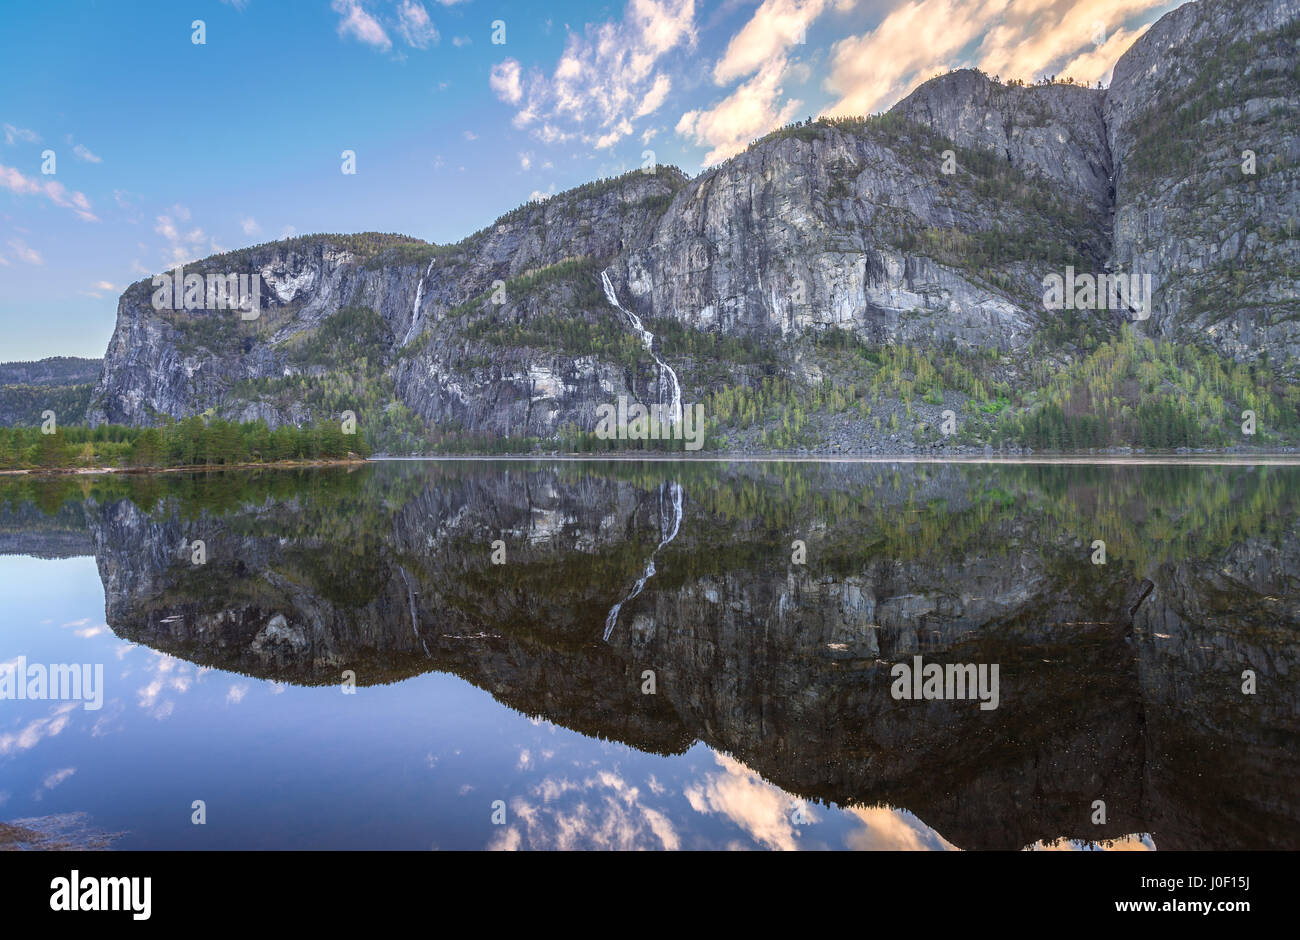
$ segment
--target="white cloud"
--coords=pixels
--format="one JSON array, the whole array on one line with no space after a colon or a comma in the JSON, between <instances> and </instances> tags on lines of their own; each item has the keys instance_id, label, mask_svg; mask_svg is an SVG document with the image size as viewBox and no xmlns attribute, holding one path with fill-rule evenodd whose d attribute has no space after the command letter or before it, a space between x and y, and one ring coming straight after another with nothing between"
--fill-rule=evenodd
<instances>
[{"instance_id":1,"label":"white cloud","mask_svg":"<svg viewBox=\"0 0 1300 940\"><path fill-rule=\"evenodd\" d=\"M713 68L713 79L720 86L751 74L776 57L784 55L792 46L805 44L807 26L829 6L829 0L764 0L747 23L730 41L722 57Z\"/></svg>"},{"instance_id":2,"label":"white cloud","mask_svg":"<svg viewBox=\"0 0 1300 940\"><path fill-rule=\"evenodd\" d=\"M44 184L45 194L57 205L72 209L83 219L89 221L98 221L91 211L90 202L84 194L78 191L69 191L62 184L55 181L49 181Z\"/></svg>"},{"instance_id":3,"label":"white cloud","mask_svg":"<svg viewBox=\"0 0 1300 940\"><path fill-rule=\"evenodd\" d=\"M164 720L175 712L175 699L162 697L169 692L186 693L197 677L192 672L191 664L162 653L151 651L150 659L144 668L154 673L153 681L137 689L138 705L157 720Z\"/></svg>"},{"instance_id":4,"label":"white cloud","mask_svg":"<svg viewBox=\"0 0 1300 940\"><path fill-rule=\"evenodd\" d=\"M232 685L227 692L226 700L227 704L239 704L243 700L247 693L249 688L247 684L241 685Z\"/></svg>"},{"instance_id":5,"label":"white cloud","mask_svg":"<svg viewBox=\"0 0 1300 940\"><path fill-rule=\"evenodd\" d=\"M17 141L22 141L28 143L39 143L41 139L40 135L31 129L19 128L11 124L5 123L3 127L6 145L12 145Z\"/></svg>"},{"instance_id":6,"label":"white cloud","mask_svg":"<svg viewBox=\"0 0 1300 940\"><path fill-rule=\"evenodd\" d=\"M201 227L195 227L186 232L181 230L178 222L187 222L190 218L190 212L185 206L175 205L166 213L156 216L154 231L163 236L168 246L164 256L164 263L169 266L194 260L201 256L206 241L209 247L214 247Z\"/></svg>"},{"instance_id":7,"label":"white cloud","mask_svg":"<svg viewBox=\"0 0 1300 940\"><path fill-rule=\"evenodd\" d=\"M1131 17L1167 5L1168 0L1040 0L1036 3L1012 0L996 26L988 31L979 48L979 67L991 73L1030 80L1051 72L1065 78L1067 73L1059 69L1090 48L1095 52L1094 36L1098 29L1121 37L1110 47L1116 58L1126 50L1138 33L1130 32L1121 36L1123 23ZM1073 75L1077 80L1094 81L1110 70L1113 60L1109 63L1087 65L1090 73Z\"/></svg>"},{"instance_id":8,"label":"white cloud","mask_svg":"<svg viewBox=\"0 0 1300 940\"><path fill-rule=\"evenodd\" d=\"M533 154L530 152L522 152L518 154L521 168L526 171L531 168L533 160Z\"/></svg>"},{"instance_id":9,"label":"white cloud","mask_svg":"<svg viewBox=\"0 0 1300 940\"><path fill-rule=\"evenodd\" d=\"M710 149L703 160L706 165L719 162L744 150L750 141L772 129L790 122L803 103L797 99L783 100L782 82L787 70L787 59L777 58L766 63L753 78L744 83L717 105L705 110L692 110L683 115L676 126L676 133Z\"/></svg>"},{"instance_id":10,"label":"white cloud","mask_svg":"<svg viewBox=\"0 0 1300 940\"><path fill-rule=\"evenodd\" d=\"M857 115L870 113L893 103L920 81L930 78L933 73L947 70L949 59L980 35L988 26L993 17L1010 0L917 0L896 8L872 31L840 40L832 46L829 75L824 86L839 98L827 112L839 115Z\"/></svg>"},{"instance_id":11,"label":"white cloud","mask_svg":"<svg viewBox=\"0 0 1300 940\"><path fill-rule=\"evenodd\" d=\"M8 244L17 258L25 263L33 265L43 265L43 257L37 250L30 248L23 240L16 238L8 240Z\"/></svg>"},{"instance_id":12,"label":"white cloud","mask_svg":"<svg viewBox=\"0 0 1300 940\"><path fill-rule=\"evenodd\" d=\"M542 202L550 198L555 194L555 185L553 182L549 187L547 191L534 190L529 197L529 202Z\"/></svg>"},{"instance_id":13,"label":"white cloud","mask_svg":"<svg viewBox=\"0 0 1300 940\"><path fill-rule=\"evenodd\" d=\"M570 32L564 50L550 77L535 69L524 82L518 61L507 59L494 68L489 84L500 99L519 108L513 122L517 128L526 128L545 143L560 142L576 137L597 149L611 146L634 132L633 122L660 109L672 87L670 76L658 67L666 55L674 50L695 48L697 39L694 20L694 0L629 0L622 21L586 25L583 33Z\"/></svg>"},{"instance_id":14,"label":"white cloud","mask_svg":"<svg viewBox=\"0 0 1300 940\"><path fill-rule=\"evenodd\" d=\"M42 789L46 791L51 790L75 774L75 768L65 768L47 775L42 782Z\"/></svg>"},{"instance_id":15,"label":"white cloud","mask_svg":"<svg viewBox=\"0 0 1300 940\"><path fill-rule=\"evenodd\" d=\"M915 0L897 7L872 31L838 40L832 47L826 89L838 97L825 113L832 115L864 115L890 106L924 80L954 67L976 66L991 75L1032 81L1049 73L1090 84L1108 74L1114 62L1143 30L1126 30L1122 25L1138 14L1153 14L1169 0ZM1093 40L1099 26L1109 35L1099 48Z\"/></svg>"},{"instance_id":16,"label":"white cloud","mask_svg":"<svg viewBox=\"0 0 1300 940\"><path fill-rule=\"evenodd\" d=\"M701 781L688 784L683 788L683 794L693 809L702 814L717 814L727 818L747 832L752 839L770 849L793 850L799 848L792 818L794 804L786 794L737 761L723 754L715 753L714 757L723 772L706 774Z\"/></svg>"},{"instance_id":17,"label":"white cloud","mask_svg":"<svg viewBox=\"0 0 1300 940\"><path fill-rule=\"evenodd\" d=\"M671 89L671 81L667 75L659 74L634 115L635 118L643 117L657 110L663 103Z\"/></svg>"},{"instance_id":18,"label":"white cloud","mask_svg":"<svg viewBox=\"0 0 1300 940\"><path fill-rule=\"evenodd\" d=\"M0 164L0 185L20 194L38 193L42 191L42 187L16 169Z\"/></svg>"},{"instance_id":19,"label":"white cloud","mask_svg":"<svg viewBox=\"0 0 1300 940\"><path fill-rule=\"evenodd\" d=\"M452 40L453 45L459 48L472 44L472 39L467 36L455 36Z\"/></svg>"},{"instance_id":20,"label":"white cloud","mask_svg":"<svg viewBox=\"0 0 1300 940\"><path fill-rule=\"evenodd\" d=\"M244 235L249 236L255 236L261 232L260 226L253 217L248 217L240 220L240 224Z\"/></svg>"},{"instance_id":21,"label":"white cloud","mask_svg":"<svg viewBox=\"0 0 1300 940\"><path fill-rule=\"evenodd\" d=\"M711 74L716 85L725 86L741 78L750 78L714 106L687 112L678 120L677 133L711 149L704 159L705 164L717 163L743 150L749 142L790 121L803 103L796 99L784 99L784 86L787 81L807 79L808 67L791 61L791 52L805 45L808 26L832 5L847 10L856 0L763 0L747 23L731 38L721 58L715 63Z\"/></svg>"},{"instance_id":22,"label":"white cloud","mask_svg":"<svg viewBox=\"0 0 1300 940\"><path fill-rule=\"evenodd\" d=\"M10 754L20 750L28 750L36 746L41 740L58 735L69 724L70 714L79 704L75 702L66 702L52 708L49 717L35 719L17 732L0 732L0 755Z\"/></svg>"},{"instance_id":23,"label":"white cloud","mask_svg":"<svg viewBox=\"0 0 1300 940\"><path fill-rule=\"evenodd\" d=\"M681 840L667 814L646 804L638 787L631 786L615 772L601 771L579 783L562 778L544 778L530 789L530 795L540 802L519 798L510 801L514 824L499 831L489 843L488 849L511 851L527 846L533 849L573 850L577 849L622 850L652 848L673 851L680 848Z\"/></svg>"},{"instance_id":24,"label":"white cloud","mask_svg":"<svg viewBox=\"0 0 1300 940\"><path fill-rule=\"evenodd\" d=\"M478 135L470 130L466 130L462 132L465 140L469 141L473 141L478 139Z\"/></svg>"},{"instance_id":25,"label":"white cloud","mask_svg":"<svg viewBox=\"0 0 1300 940\"><path fill-rule=\"evenodd\" d=\"M955 846L908 811L884 806L847 808L847 812L861 821L864 826L845 835L845 844L848 849L859 851L886 851L955 850Z\"/></svg>"},{"instance_id":26,"label":"white cloud","mask_svg":"<svg viewBox=\"0 0 1300 940\"><path fill-rule=\"evenodd\" d=\"M382 51L389 51L393 44L386 32L379 22L366 11L359 0L333 0L331 8L342 16L337 28L340 36L351 36Z\"/></svg>"},{"instance_id":27,"label":"white cloud","mask_svg":"<svg viewBox=\"0 0 1300 940\"><path fill-rule=\"evenodd\" d=\"M26 176L16 169L0 164L0 187L9 189L21 195L32 194L43 195L59 206L72 209L85 221L98 221L86 196L78 191L69 191L63 184L53 180L49 180L42 183Z\"/></svg>"},{"instance_id":28,"label":"white cloud","mask_svg":"<svg viewBox=\"0 0 1300 940\"><path fill-rule=\"evenodd\" d=\"M1151 833L1132 833L1115 839L1109 839L1098 842L1060 838L1055 840L1039 840L1024 849L1028 851L1043 851L1058 852L1103 850L1113 852L1143 852L1156 851L1157 847Z\"/></svg>"},{"instance_id":29,"label":"white cloud","mask_svg":"<svg viewBox=\"0 0 1300 940\"><path fill-rule=\"evenodd\" d=\"M517 105L522 98L523 94L521 83L521 67L519 62L508 57L500 63L493 65L489 77L489 86L499 99L511 105Z\"/></svg>"},{"instance_id":30,"label":"white cloud","mask_svg":"<svg viewBox=\"0 0 1300 940\"><path fill-rule=\"evenodd\" d=\"M1115 64L1120 56L1149 28L1150 24L1145 24L1134 30L1120 29L1108 37L1103 43L1081 53L1061 67L1059 75L1072 77L1087 84L1092 84L1100 81L1108 85Z\"/></svg>"},{"instance_id":31,"label":"white cloud","mask_svg":"<svg viewBox=\"0 0 1300 940\"><path fill-rule=\"evenodd\" d=\"M74 154L80 159L84 161L98 164L102 162L102 158L92 152L82 144L76 144L73 149Z\"/></svg>"},{"instance_id":32,"label":"white cloud","mask_svg":"<svg viewBox=\"0 0 1300 940\"><path fill-rule=\"evenodd\" d=\"M415 0L402 0L398 8L399 30L406 42L413 47L423 49L438 42L440 37L438 31L431 22L428 14L423 5Z\"/></svg>"},{"instance_id":33,"label":"white cloud","mask_svg":"<svg viewBox=\"0 0 1300 940\"><path fill-rule=\"evenodd\" d=\"M633 132L633 127L627 119L621 119L617 125L605 133L595 137L591 142L596 149L604 149L610 147L623 137Z\"/></svg>"}]
</instances>

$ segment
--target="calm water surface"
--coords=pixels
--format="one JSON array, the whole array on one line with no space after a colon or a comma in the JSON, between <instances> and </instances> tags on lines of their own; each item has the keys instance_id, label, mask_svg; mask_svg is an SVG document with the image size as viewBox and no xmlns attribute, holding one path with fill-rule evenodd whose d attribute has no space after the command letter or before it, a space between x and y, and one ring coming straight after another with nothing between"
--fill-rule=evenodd
<instances>
[{"instance_id":1,"label":"calm water surface","mask_svg":"<svg viewBox=\"0 0 1300 940\"><path fill-rule=\"evenodd\" d=\"M963 849L1100 846L1139 849L1300 848L1300 467L443 461L376 463L359 469L0 480L0 663L103 665L104 701L0 700L0 847L83 845L123 848L558 848ZM923 661L999 665L999 707L982 711L975 700L895 700L891 665ZM206 825L191 823L196 800L206 804Z\"/></svg>"}]
</instances>

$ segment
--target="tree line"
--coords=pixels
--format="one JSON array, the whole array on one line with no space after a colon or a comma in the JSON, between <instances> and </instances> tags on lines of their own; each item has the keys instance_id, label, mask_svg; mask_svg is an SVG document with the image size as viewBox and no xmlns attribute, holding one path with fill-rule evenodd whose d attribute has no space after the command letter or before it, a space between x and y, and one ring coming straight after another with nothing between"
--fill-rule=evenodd
<instances>
[{"instance_id":1,"label":"tree line","mask_svg":"<svg viewBox=\"0 0 1300 940\"><path fill-rule=\"evenodd\" d=\"M113 425L60 427L48 434L37 428L0 428L0 469L72 469L80 467L115 467L156 468L194 466L223 466L303 460L338 460L371 455L370 446L360 429L349 435L338 421L322 421L303 427L283 425L272 430L264 420L238 423L222 419L194 416L153 429Z\"/></svg>"}]
</instances>

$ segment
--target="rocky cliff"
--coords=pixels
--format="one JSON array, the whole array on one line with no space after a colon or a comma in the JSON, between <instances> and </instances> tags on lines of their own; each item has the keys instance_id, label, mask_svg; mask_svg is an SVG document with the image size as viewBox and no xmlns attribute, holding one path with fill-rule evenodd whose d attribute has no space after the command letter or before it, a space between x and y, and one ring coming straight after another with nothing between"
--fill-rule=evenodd
<instances>
[{"instance_id":1,"label":"rocky cliff","mask_svg":"<svg viewBox=\"0 0 1300 940\"><path fill-rule=\"evenodd\" d=\"M1180 7L1158 21L1117 64L1104 101L1108 138L1116 170L1113 264L1151 272L1156 300L1148 332L1181 342L1200 335L1232 357L1282 366L1295 356L1300 335L1300 121L1300 1L1276 0L1268 3L1199 2Z\"/></svg>"},{"instance_id":2,"label":"rocky cliff","mask_svg":"<svg viewBox=\"0 0 1300 940\"><path fill-rule=\"evenodd\" d=\"M1108 90L1066 84L1006 85L967 69L931 80L882 116L788 126L694 179L663 166L588 185L513 211L462 242L444 247L398 236L309 236L214 256L190 267L195 274L251 274L262 287L260 316L247 322L226 311L155 310L148 280L127 288L90 409L91 421L139 424L204 412L277 424L355 411L381 450L418 450L453 433L474 441L553 439L565 429L592 431L598 406L619 398L661 402L671 369L687 401L756 400L754 421L722 413L713 430L737 442L746 426L798 428L811 411L850 407L855 441L937 441L937 396L963 416L964 441L979 444L1016 439L1026 424L997 431L989 414L1004 409L1030 420L1052 387L1078 387L1090 371L1086 356L1126 329L1206 350L1231 374L1234 362L1270 364L1206 412L1197 378L1169 374L1161 386L1142 379L1113 396L1115 415L1161 397L1195 410L1196 442L1220 443L1242 403L1271 402L1274 429L1300 424L1284 386L1300 348L1297 288L1300 260L1297 106L1300 102L1299 0L1199 0L1167 14L1121 57ZM1079 272L1149 275L1154 294L1144 309L1053 310L1044 305L1044 277ZM916 415L927 369L910 359L894 373L882 358L905 346L922 351L940 384ZM605 271L618 302L646 322L662 367L601 288ZM1106 401L1061 405L1072 420L1089 409L1111 409ZM848 401L827 405L819 389L844 388ZM853 361L827 352L828 341L860 351ZM1107 441L1134 444L1127 424Z\"/></svg>"}]
</instances>

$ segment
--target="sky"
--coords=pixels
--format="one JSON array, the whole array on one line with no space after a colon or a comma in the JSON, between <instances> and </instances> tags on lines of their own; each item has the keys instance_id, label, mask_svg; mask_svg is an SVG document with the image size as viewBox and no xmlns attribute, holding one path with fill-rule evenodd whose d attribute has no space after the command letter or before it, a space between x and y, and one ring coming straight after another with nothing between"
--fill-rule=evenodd
<instances>
[{"instance_id":1,"label":"sky","mask_svg":"<svg viewBox=\"0 0 1300 940\"><path fill-rule=\"evenodd\" d=\"M59 355L102 357L115 322L118 296L126 285L181 262L300 233L393 231L440 243L456 242L517 205L652 162L676 165L692 175L733 155L770 130L809 117L884 111L922 81L953 68L978 67L1003 79L1069 75L1093 85L1108 82L1114 62L1150 24L1179 3L1150 0L637 0L600 3L571 0L11 0L4 0L0 31L0 362Z\"/></svg>"}]
</instances>

